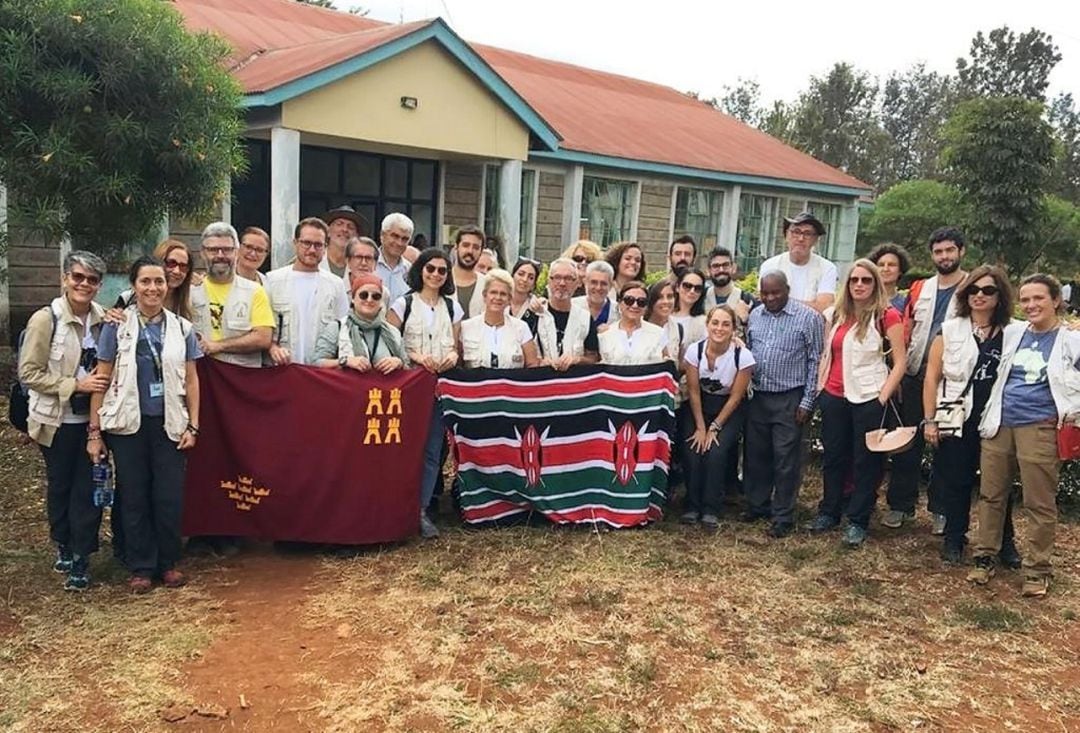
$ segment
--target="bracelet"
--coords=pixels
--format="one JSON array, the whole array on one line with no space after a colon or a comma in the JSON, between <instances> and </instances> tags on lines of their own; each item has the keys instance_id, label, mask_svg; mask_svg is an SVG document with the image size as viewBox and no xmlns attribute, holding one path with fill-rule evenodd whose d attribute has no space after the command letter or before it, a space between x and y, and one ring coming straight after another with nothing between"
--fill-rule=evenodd
<instances>
[{"instance_id":1,"label":"bracelet","mask_svg":"<svg viewBox=\"0 0 1080 733\"><path fill-rule=\"evenodd\" d=\"M936 421L931 418L924 418L919 425L924 426L928 425L936 427L937 425Z\"/></svg>"},{"instance_id":2,"label":"bracelet","mask_svg":"<svg viewBox=\"0 0 1080 733\"><path fill-rule=\"evenodd\" d=\"M186 426L185 431L191 433L192 435L197 437L199 433L199 429L195 426L190 423Z\"/></svg>"}]
</instances>

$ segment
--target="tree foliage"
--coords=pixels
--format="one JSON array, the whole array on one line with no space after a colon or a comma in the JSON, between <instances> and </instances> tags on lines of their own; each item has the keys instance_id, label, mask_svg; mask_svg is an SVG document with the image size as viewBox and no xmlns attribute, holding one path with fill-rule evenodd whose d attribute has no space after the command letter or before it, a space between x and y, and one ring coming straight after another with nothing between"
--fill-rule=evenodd
<instances>
[{"instance_id":1,"label":"tree foliage","mask_svg":"<svg viewBox=\"0 0 1080 733\"><path fill-rule=\"evenodd\" d=\"M1017 275L1030 265L1039 249L1037 228L1043 215L1044 197L1053 171L1055 143L1051 127L1043 118L1043 107L1039 102L1016 98L980 98L961 103L944 128L945 149L943 155L947 175L961 193L969 210L967 228L973 239L979 242L987 259L1006 265L1012 274Z\"/></svg>"},{"instance_id":2,"label":"tree foliage","mask_svg":"<svg viewBox=\"0 0 1080 733\"><path fill-rule=\"evenodd\" d=\"M1075 203L1080 203L1080 111L1075 106L1072 95L1068 93L1061 93L1050 104L1047 111L1047 119L1053 127L1059 144L1057 163L1051 190L1062 197Z\"/></svg>"},{"instance_id":3,"label":"tree foliage","mask_svg":"<svg viewBox=\"0 0 1080 733\"><path fill-rule=\"evenodd\" d=\"M734 86L724 85L723 94L718 101L719 108L726 113L752 126L761 127L765 113L761 105L761 98L760 87L757 81L752 79L748 80L740 78Z\"/></svg>"},{"instance_id":4,"label":"tree foliage","mask_svg":"<svg viewBox=\"0 0 1080 733\"><path fill-rule=\"evenodd\" d=\"M242 92L223 66L230 49L214 35L186 33L176 10L157 0L0 0L0 130L0 177L10 189L20 222L54 238L67 232L78 246L105 248L133 240L158 227L167 212L194 217L219 203L232 175L245 165L240 139L244 124L238 110Z\"/></svg>"},{"instance_id":5,"label":"tree foliage","mask_svg":"<svg viewBox=\"0 0 1080 733\"><path fill-rule=\"evenodd\" d=\"M887 156L880 167L879 187L886 188L897 182L936 177L942 145L940 129L948 118L956 101L956 84L952 77L927 70L921 62L904 71L891 74L883 86L881 104L881 125L890 138Z\"/></svg>"},{"instance_id":6,"label":"tree foliage","mask_svg":"<svg viewBox=\"0 0 1080 733\"><path fill-rule=\"evenodd\" d=\"M860 218L859 252L864 253L879 243L889 241L902 245L906 248L920 267L929 268L931 264L926 244L929 233L943 225L958 224L966 220L960 193L955 187L937 180L913 180L897 184L878 196L871 211Z\"/></svg>"},{"instance_id":7,"label":"tree foliage","mask_svg":"<svg viewBox=\"0 0 1080 733\"><path fill-rule=\"evenodd\" d=\"M1062 57L1050 35L1034 28L1019 35L1004 25L984 35L980 30L970 44L969 59L961 58L957 59L957 70L961 91L968 97L1018 97L1044 102L1050 73Z\"/></svg>"}]
</instances>

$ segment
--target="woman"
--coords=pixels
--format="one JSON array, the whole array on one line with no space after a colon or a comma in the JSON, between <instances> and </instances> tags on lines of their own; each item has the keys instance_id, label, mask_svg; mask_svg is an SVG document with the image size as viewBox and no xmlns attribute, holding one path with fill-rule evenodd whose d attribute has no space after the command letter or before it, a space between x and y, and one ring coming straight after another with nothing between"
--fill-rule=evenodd
<instances>
[{"instance_id":1,"label":"woman","mask_svg":"<svg viewBox=\"0 0 1080 733\"><path fill-rule=\"evenodd\" d=\"M190 299L190 290L192 286L193 270L191 266L191 256L189 248L182 241L169 239L162 242L154 249L152 256L164 263L168 290L163 302L165 309L187 320L191 320L193 316ZM123 319L123 310L135 303L135 296L132 288L122 291L114 307L108 311L105 321L119 325Z\"/></svg>"},{"instance_id":2,"label":"woman","mask_svg":"<svg viewBox=\"0 0 1080 733\"><path fill-rule=\"evenodd\" d=\"M648 291L648 301L644 316L647 321L662 328L666 335L670 357L675 365L682 371L681 361L683 346L687 341L685 327L673 317L676 302L675 285L670 279L665 278L658 281L651 286Z\"/></svg>"},{"instance_id":3,"label":"woman","mask_svg":"<svg viewBox=\"0 0 1080 733\"><path fill-rule=\"evenodd\" d=\"M602 260L603 252L599 245L589 240L579 240L567 248L560 256L574 262L577 268L579 285L574 294L575 297L585 295L585 276L587 266L595 261Z\"/></svg>"},{"instance_id":4,"label":"woman","mask_svg":"<svg viewBox=\"0 0 1080 733\"><path fill-rule=\"evenodd\" d=\"M483 248L474 269L478 274L485 274L498 266L498 259L495 250L488 248Z\"/></svg>"},{"instance_id":5,"label":"woman","mask_svg":"<svg viewBox=\"0 0 1080 733\"><path fill-rule=\"evenodd\" d=\"M408 366L408 360L399 331L384 318L382 309L384 292L382 281L377 275L365 273L353 277L352 311L340 320L327 324L319 334L315 348L314 365L324 368L352 369L361 372L373 370L383 374L388 374L398 369Z\"/></svg>"},{"instance_id":6,"label":"woman","mask_svg":"<svg viewBox=\"0 0 1080 733\"><path fill-rule=\"evenodd\" d=\"M454 295L453 279L448 275L451 265L446 253L436 246L421 251L405 278L411 292L393 302L386 320L401 331L404 348L410 362L436 375L458 365L459 355L456 346L463 310ZM442 455L445 433L441 408L436 395L425 446L423 471L420 490L420 533L425 540L439 537L438 529L426 512L441 478Z\"/></svg>"},{"instance_id":7,"label":"woman","mask_svg":"<svg viewBox=\"0 0 1080 733\"><path fill-rule=\"evenodd\" d=\"M461 351L465 366L472 368L480 367L502 369L539 366L540 360L534 339L528 327L523 321L506 315L506 310L511 300L514 283L512 276L504 270L496 268L488 272L483 291L484 312L462 322L460 331Z\"/></svg>"},{"instance_id":8,"label":"woman","mask_svg":"<svg viewBox=\"0 0 1080 733\"><path fill-rule=\"evenodd\" d=\"M108 444L115 462L125 539L125 558L132 575L128 584L134 593L148 593L156 576L167 587L181 587L186 580L175 567L180 558L182 498L186 462L184 452L195 445L199 429L199 385L195 362L200 355L192 323L164 308L169 290L164 262L152 256L142 256L133 263L129 278L134 290L134 303L125 309L122 324L109 323L103 326L98 346L99 372L110 381L105 393L93 394L86 450L92 461L100 460L105 451L101 433L108 433Z\"/></svg>"},{"instance_id":9,"label":"woman","mask_svg":"<svg viewBox=\"0 0 1080 733\"><path fill-rule=\"evenodd\" d=\"M107 267L98 255L84 251L74 251L65 256L62 266L62 295L33 314L27 324L18 367L19 380L29 388L28 434L39 444L45 462L47 483L46 504L51 538L58 548L53 570L66 574L64 590L83 591L90 585L89 556L97 550L101 508L94 506L91 463L84 449L91 394L103 392L110 380L95 368L97 344L104 314L103 309L93 301L100 288Z\"/></svg>"},{"instance_id":10,"label":"woman","mask_svg":"<svg viewBox=\"0 0 1080 733\"><path fill-rule=\"evenodd\" d=\"M542 300L534 295L537 280L540 274L540 262L522 257L514 266L511 272L514 286L510 304L507 309L508 315L523 320L528 326L531 334L535 339L537 331L539 317L538 313L543 309Z\"/></svg>"},{"instance_id":11,"label":"woman","mask_svg":"<svg viewBox=\"0 0 1080 733\"><path fill-rule=\"evenodd\" d=\"M866 257L878 267L887 298L891 306L902 314L907 302L907 295L898 291L898 283L910 268L910 256L904 248L894 243L883 243L873 248Z\"/></svg>"},{"instance_id":12,"label":"woman","mask_svg":"<svg viewBox=\"0 0 1080 733\"><path fill-rule=\"evenodd\" d=\"M995 557L1001 547L1008 499L1012 483L1014 462L1019 467L1028 535L1023 560L1025 578L1022 589L1023 596L1040 597L1048 592L1057 515L1056 496L1061 463L1056 450L1057 429L1066 421L1072 422L1080 411L1080 333L1060 326L1064 306L1059 282L1048 274L1033 274L1020 281L1019 302L1027 321L1006 325L997 375L981 420L980 495L973 567L967 578L978 585L988 583L995 570Z\"/></svg>"},{"instance_id":13,"label":"woman","mask_svg":"<svg viewBox=\"0 0 1080 733\"><path fill-rule=\"evenodd\" d=\"M265 262L270 250L270 237L263 229L256 227L246 227L241 234L240 239L239 255L236 264L236 274L246 279L265 285L265 275L261 272L261 268Z\"/></svg>"},{"instance_id":14,"label":"woman","mask_svg":"<svg viewBox=\"0 0 1080 733\"><path fill-rule=\"evenodd\" d=\"M825 311L826 321L829 325L820 369L823 457L824 494L811 530L821 532L836 528L845 510L849 523L844 534L844 544L853 548L863 544L876 499L876 490L881 477L883 454L870 451L865 444L865 433L879 428L886 417L885 407L896 393L904 373L906 358L902 318L888 303L877 267L869 260L859 259L853 265L835 308ZM843 505L845 480L850 473L854 479L854 488L846 509Z\"/></svg>"},{"instance_id":15,"label":"woman","mask_svg":"<svg viewBox=\"0 0 1080 733\"><path fill-rule=\"evenodd\" d=\"M962 559L971 509L972 490L977 480L980 457L979 424L998 370L1004 329L1011 321L1012 305L1011 288L1006 273L999 268L983 264L972 271L958 289L956 316L943 322L940 335L932 342L928 357L923 391L924 437L934 447L933 472L942 493L946 519L942 559L951 564L959 564ZM1003 543L998 559L1017 570L1021 561L1015 546L1010 505L1007 501ZM955 404L961 415L959 427L939 426L935 421L938 404Z\"/></svg>"},{"instance_id":16,"label":"woman","mask_svg":"<svg viewBox=\"0 0 1080 733\"><path fill-rule=\"evenodd\" d=\"M675 296L676 298L675 311L672 317L683 326L687 342L697 341L705 337L705 300L704 295L706 279L704 273L698 269L683 268L679 270L676 280Z\"/></svg>"},{"instance_id":17,"label":"woman","mask_svg":"<svg viewBox=\"0 0 1080 733\"><path fill-rule=\"evenodd\" d=\"M687 500L686 510L681 519L682 523L693 524L699 520L706 529L716 530L723 498L732 487L725 486L731 473L728 463L733 456L732 448L737 442L745 418L745 400L755 360L749 350L732 344L736 322L735 312L730 306L722 305L711 308L707 318L707 337L688 345L683 362L685 371L693 423L692 433L683 445L683 465L686 472Z\"/></svg>"},{"instance_id":18,"label":"woman","mask_svg":"<svg viewBox=\"0 0 1080 733\"><path fill-rule=\"evenodd\" d=\"M622 287L619 294L620 319L606 325L598 334L601 363L617 365L629 365L659 363L669 358L668 339L665 330L659 326L642 319L648 302L647 289L642 282L632 281Z\"/></svg>"},{"instance_id":19,"label":"woman","mask_svg":"<svg viewBox=\"0 0 1080 733\"><path fill-rule=\"evenodd\" d=\"M621 293L623 286L630 282L643 282L646 274L646 265L643 251L638 244L631 242L622 242L613 246L608 250L605 259L615 272L611 290L615 294Z\"/></svg>"}]
</instances>

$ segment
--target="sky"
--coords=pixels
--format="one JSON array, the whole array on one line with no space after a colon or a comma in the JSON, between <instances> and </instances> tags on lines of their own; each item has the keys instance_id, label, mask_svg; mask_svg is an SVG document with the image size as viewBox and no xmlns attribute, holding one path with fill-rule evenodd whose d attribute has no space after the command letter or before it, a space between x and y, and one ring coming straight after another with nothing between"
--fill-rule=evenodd
<instances>
[{"instance_id":1,"label":"sky","mask_svg":"<svg viewBox=\"0 0 1080 733\"><path fill-rule=\"evenodd\" d=\"M815 2L670 0L660 3L601 0L545 0L541 2L498 2L476 0L338 0L339 7L358 5L368 10L368 17L389 22L408 21L440 16L464 39L664 84L682 91L696 90L703 98L723 95L725 85L735 85L741 77L759 82L763 102L795 99L812 75L824 75L835 62L847 61L883 80L891 73L923 61L931 70L954 74L956 58L966 55L975 33L1006 25L1020 33L1034 27L1051 34L1063 57L1051 76L1050 95L1069 90L1080 103L1080 3L1075 0L1025 0L970 2L953 0L865 3L819 0Z\"/></svg>"}]
</instances>

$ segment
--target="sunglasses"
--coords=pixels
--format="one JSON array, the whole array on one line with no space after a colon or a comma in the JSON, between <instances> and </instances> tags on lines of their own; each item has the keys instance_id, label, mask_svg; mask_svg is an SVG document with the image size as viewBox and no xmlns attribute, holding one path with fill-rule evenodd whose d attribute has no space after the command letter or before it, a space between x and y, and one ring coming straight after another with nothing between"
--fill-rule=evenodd
<instances>
[{"instance_id":1,"label":"sunglasses","mask_svg":"<svg viewBox=\"0 0 1080 733\"><path fill-rule=\"evenodd\" d=\"M704 288L703 284L695 284L685 281L679 284L681 289L690 291L699 292L703 292Z\"/></svg>"},{"instance_id":2,"label":"sunglasses","mask_svg":"<svg viewBox=\"0 0 1080 733\"><path fill-rule=\"evenodd\" d=\"M989 285L980 287L972 285L968 290L967 295L968 297L980 294L990 297L996 296L1000 292L998 287L994 285Z\"/></svg>"},{"instance_id":3,"label":"sunglasses","mask_svg":"<svg viewBox=\"0 0 1080 733\"><path fill-rule=\"evenodd\" d=\"M171 270L175 269L183 272L187 272L189 268L189 263L179 261L175 259L169 258L164 261L165 269Z\"/></svg>"},{"instance_id":4,"label":"sunglasses","mask_svg":"<svg viewBox=\"0 0 1080 733\"><path fill-rule=\"evenodd\" d=\"M628 307L632 307L645 308L648 303L648 299L645 297L637 297L626 295L621 300L622 304Z\"/></svg>"},{"instance_id":5,"label":"sunglasses","mask_svg":"<svg viewBox=\"0 0 1080 733\"><path fill-rule=\"evenodd\" d=\"M77 272L69 272L68 276L76 286L84 283L84 282L93 287L100 285L101 281L100 277L96 275L88 275Z\"/></svg>"},{"instance_id":6,"label":"sunglasses","mask_svg":"<svg viewBox=\"0 0 1080 733\"><path fill-rule=\"evenodd\" d=\"M589 261L588 257L584 255L575 255L571 258L573 262L579 264L583 264Z\"/></svg>"},{"instance_id":7,"label":"sunglasses","mask_svg":"<svg viewBox=\"0 0 1080 733\"><path fill-rule=\"evenodd\" d=\"M355 297L362 301L371 300L377 302L381 300L383 296L383 293L379 291L366 291L360 290L355 293Z\"/></svg>"},{"instance_id":8,"label":"sunglasses","mask_svg":"<svg viewBox=\"0 0 1080 733\"><path fill-rule=\"evenodd\" d=\"M873 285L875 279L871 276L853 276L849 278L849 284Z\"/></svg>"},{"instance_id":9,"label":"sunglasses","mask_svg":"<svg viewBox=\"0 0 1080 733\"><path fill-rule=\"evenodd\" d=\"M431 264L426 264L424 268L425 272L429 274L437 274L443 276L447 275L448 269L446 266L438 266Z\"/></svg>"}]
</instances>

